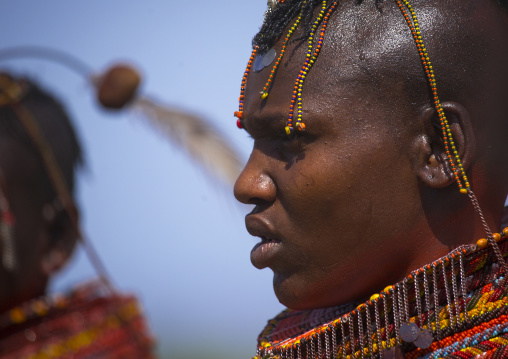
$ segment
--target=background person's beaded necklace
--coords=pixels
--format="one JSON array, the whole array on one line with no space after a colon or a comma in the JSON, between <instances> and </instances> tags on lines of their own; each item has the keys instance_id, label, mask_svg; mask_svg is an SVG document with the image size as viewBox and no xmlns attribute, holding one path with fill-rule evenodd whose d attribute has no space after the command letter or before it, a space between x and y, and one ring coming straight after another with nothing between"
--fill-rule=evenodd
<instances>
[{"instance_id":1,"label":"background person's beaded necklace","mask_svg":"<svg viewBox=\"0 0 508 359\"><path fill-rule=\"evenodd\" d=\"M505 277L508 273L508 266L504 259L508 252L508 228L501 233L492 233L488 225L465 172L447 119L439 98L435 73L421 33L416 13L409 0L394 0L407 24L415 43L432 94L434 106L440 121L442 137L447 158L460 192L467 195L480 218L487 237L481 239L474 245L457 248L441 259L415 271L403 281L387 288L353 310L348 306L320 310L302 311L287 310L270 322L259 338L257 358L279 358L283 359L393 357L422 358L470 358L483 353L487 357L508 355L508 301ZM239 102L239 110L234 113L238 127L242 128L245 93L248 77L256 61L263 63L256 71L270 65L273 59L277 58L260 96L263 101L268 101L272 81L277 71L291 37L301 23L304 12L320 5L320 12L307 30L308 49L302 68L297 77L290 102L289 113L285 129L287 135L306 129L302 117L304 80L318 57L323 42L328 20L339 2L286 0L279 4L271 2L263 26L276 26L269 24L269 17L275 12L287 12L288 16L278 25L284 27L295 17L294 24L289 28L278 57L273 55L273 49L266 49L255 45L243 77ZM262 61L270 52L271 61ZM334 313L334 320L329 320L330 313ZM320 37L315 45L315 33Z\"/></svg>"}]
</instances>

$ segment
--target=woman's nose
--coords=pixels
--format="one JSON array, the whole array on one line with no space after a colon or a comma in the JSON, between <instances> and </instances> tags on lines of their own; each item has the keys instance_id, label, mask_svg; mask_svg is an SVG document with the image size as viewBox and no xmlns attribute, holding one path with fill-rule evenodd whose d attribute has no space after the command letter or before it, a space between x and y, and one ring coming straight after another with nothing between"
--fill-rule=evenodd
<instances>
[{"instance_id":1,"label":"woman's nose","mask_svg":"<svg viewBox=\"0 0 508 359\"><path fill-rule=\"evenodd\" d=\"M267 170L268 160L267 156L255 148L252 153L245 167L236 181L234 188L234 195L239 202L246 204L253 204L270 203L274 201L276 197L276 187Z\"/></svg>"}]
</instances>

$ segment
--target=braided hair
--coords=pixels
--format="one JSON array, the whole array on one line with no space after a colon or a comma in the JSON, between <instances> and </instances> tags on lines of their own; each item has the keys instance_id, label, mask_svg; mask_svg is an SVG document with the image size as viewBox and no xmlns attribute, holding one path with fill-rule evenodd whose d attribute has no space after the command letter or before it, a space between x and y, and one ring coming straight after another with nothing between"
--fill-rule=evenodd
<instances>
[{"instance_id":1,"label":"braided hair","mask_svg":"<svg viewBox=\"0 0 508 359\"><path fill-rule=\"evenodd\" d=\"M302 13L302 23L305 27L307 33L311 22L314 9L322 0L309 0L304 3L302 8L303 0L286 0L285 2L280 4L272 11L268 13L264 22L261 27L260 31L256 34L253 40L253 47L258 46L258 53L266 53L275 43L279 39L289 22L301 11Z\"/></svg>"}]
</instances>

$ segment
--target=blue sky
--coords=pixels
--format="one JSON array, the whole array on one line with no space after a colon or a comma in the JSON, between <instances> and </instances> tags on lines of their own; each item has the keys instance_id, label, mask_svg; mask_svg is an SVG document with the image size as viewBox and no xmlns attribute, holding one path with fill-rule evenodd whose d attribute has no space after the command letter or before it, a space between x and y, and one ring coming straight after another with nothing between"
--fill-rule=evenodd
<instances>
[{"instance_id":1,"label":"blue sky","mask_svg":"<svg viewBox=\"0 0 508 359\"><path fill-rule=\"evenodd\" d=\"M272 272L255 270L250 264L249 253L256 240L248 235L244 226L244 216L249 209L236 203L231 190L213 183L179 150L157 135L131 112L111 113L97 108L91 91L83 79L59 65L44 61L30 59L0 60L0 68L33 78L62 100L71 114L85 149L87 164L79 179L78 196L85 231L98 250L118 289L139 293L165 357L198 357L203 348L207 348L210 358L247 358L255 354L255 339L267 320L283 309L272 293ZM171 0L119 1L16 0L2 2L0 14L0 41L2 48L26 45L44 46L64 51L77 57L99 72L118 60L131 62L141 70L144 80L141 91L167 104L205 116L224 132L246 161L252 144L247 135L237 129L232 114L237 106L240 81L250 53L250 41L262 22L266 1L175 1ZM62 290L92 277L94 272L82 252L78 250L72 263L52 286L54 290Z\"/></svg>"}]
</instances>

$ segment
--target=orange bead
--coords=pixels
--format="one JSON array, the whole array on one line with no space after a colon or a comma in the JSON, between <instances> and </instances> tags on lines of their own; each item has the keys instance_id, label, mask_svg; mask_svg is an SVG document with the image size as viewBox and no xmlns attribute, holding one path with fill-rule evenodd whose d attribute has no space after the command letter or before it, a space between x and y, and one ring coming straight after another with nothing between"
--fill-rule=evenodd
<instances>
[{"instance_id":1,"label":"orange bead","mask_svg":"<svg viewBox=\"0 0 508 359\"><path fill-rule=\"evenodd\" d=\"M17 324L23 322L26 318L24 313L22 309L18 308L14 308L9 312L11 321Z\"/></svg>"},{"instance_id":2,"label":"orange bead","mask_svg":"<svg viewBox=\"0 0 508 359\"><path fill-rule=\"evenodd\" d=\"M503 229L502 233L506 236L508 236L508 227L507 227Z\"/></svg>"},{"instance_id":3,"label":"orange bead","mask_svg":"<svg viewBox=\"0 0 508 359\"><path fill-rule=\"evenodd\" d=\"M499 233L495 233L494 232L493 237L496 242L499 242L501 239L501 235Z\"/></svg>"},{"instance_id":4,"label":"orange bead","mask_svg":"<svg viewBox=\"0 0 508 359\"><path fill-rule=\"evenodd\" d=\"M481 249L485 248L486 246L487 248L488 243L487 239L483 238L481 239L479 239L476 244L477 244L477 246Z\"/></svg>"}]
</instances>

